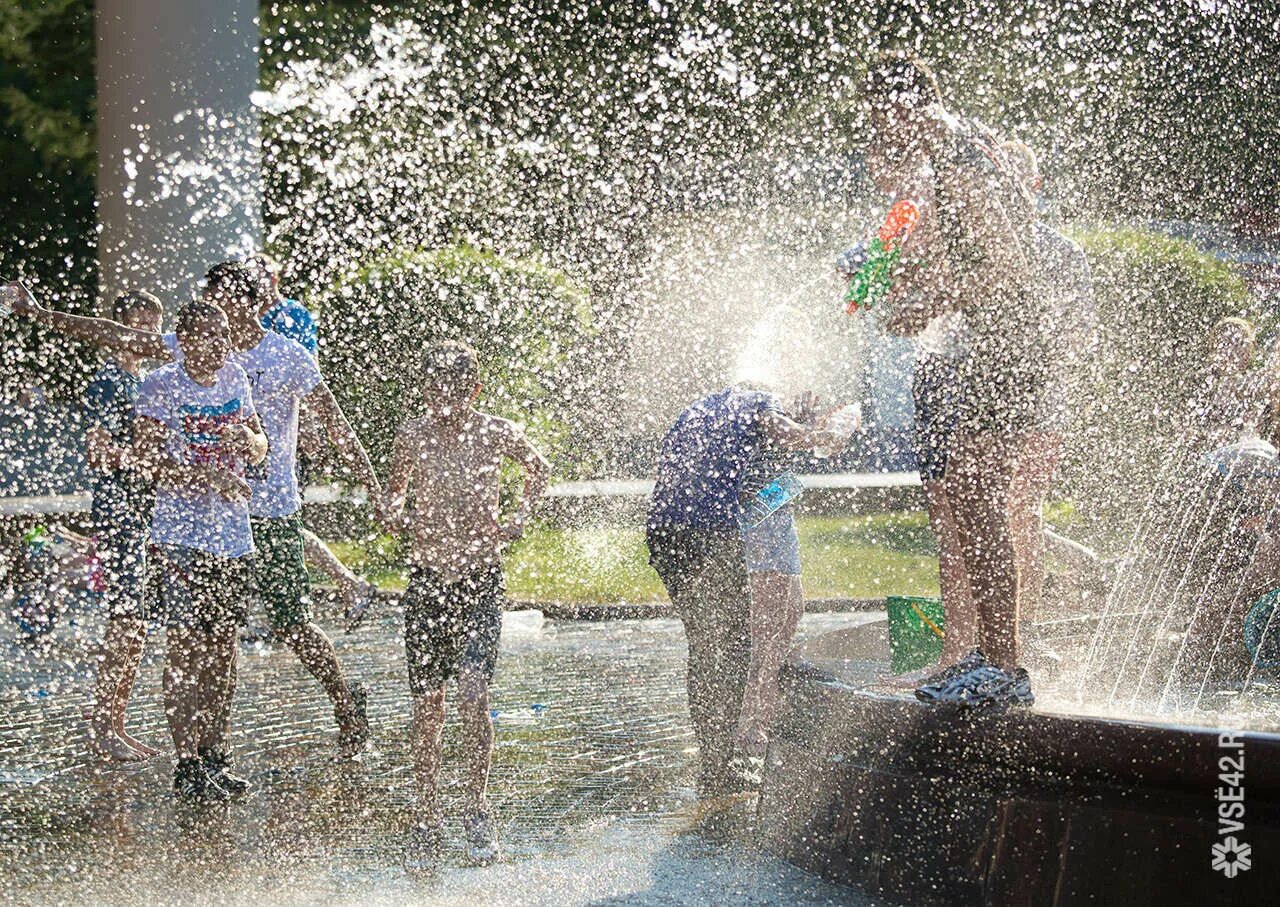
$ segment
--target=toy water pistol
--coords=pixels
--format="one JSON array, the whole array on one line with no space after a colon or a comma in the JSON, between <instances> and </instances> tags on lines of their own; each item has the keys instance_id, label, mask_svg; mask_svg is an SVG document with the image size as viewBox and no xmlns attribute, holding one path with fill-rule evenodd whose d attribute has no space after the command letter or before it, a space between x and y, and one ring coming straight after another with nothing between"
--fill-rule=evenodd
<instances>
[{"instance_id":1,"label":"toy water pistol","mask_svg":"<svg viewBox=\"0 0 1280 907\"><path fill-rule=\"evenodd\" d=\"M920 221L919 206L912 199L901 199L890 208L883 223L874 236L842 254L837 260L836 269L850 279L849 287L844 297L847 315L861 309L868 309L883 301L890 288L892 271L901 255L902 245Z\"/></svg>"}]
</instances>

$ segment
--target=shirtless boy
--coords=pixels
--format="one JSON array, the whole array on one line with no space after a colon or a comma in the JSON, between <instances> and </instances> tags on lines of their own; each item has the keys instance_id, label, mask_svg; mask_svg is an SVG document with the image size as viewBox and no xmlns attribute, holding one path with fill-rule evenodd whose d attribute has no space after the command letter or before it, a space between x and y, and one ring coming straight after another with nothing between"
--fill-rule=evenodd
<instances>
[{"instance_id":1,"label":"shirtless boy","mask_svg":"<svg viewBox=\"0 0 1280 907\"><path fill-rule=\"evenodd\" d=\"M497 838L485 795L494 734L489 709L489 687L496 663L504 588L501 554L504 547L521 536L531 508L546 488L549 465L514 423L476 410L472 405L480 389L478 360L474 349L454 341L428 347L423 360L424 415L403 425L398 433L381 516L389 532L407 532L411 541L411 577L404 597L406 653L413 704L412 744L420 798L409 863L415 868L430 869L442 848L443 824L437 800L446 682L455 677L469 770L468 803L463 822L469 858L488 863L497 858ZM525 470L524 488L516 512L504 523L499 512L500 472L504 459L510 459Z\"/></svg>"}]
</instances>

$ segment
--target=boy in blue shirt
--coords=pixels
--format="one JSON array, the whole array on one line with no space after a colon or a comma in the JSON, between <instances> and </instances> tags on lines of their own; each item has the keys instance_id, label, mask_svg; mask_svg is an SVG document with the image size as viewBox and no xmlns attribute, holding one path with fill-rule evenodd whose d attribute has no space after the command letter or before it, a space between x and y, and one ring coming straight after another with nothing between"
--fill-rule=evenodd
<instances>
[{"instance_id":1,"label":"boy in blue shirt","mask_svg":"<svg viewBox=\"0 0 1280 907\"><path fill-rule=\"evenodd\" d=\"M141 355L125 350L110 355L86 390L84 400L86 416L86 457L93 474L91 517L96 546L105 579L104 602L108 615L94 695L90 739L93 751L107 761L133 762L155 755L160 751L130 736L125 728L125 711L140 664L146 636L147 613L144 598L147 542L153 502L152 485L138 472L132 452L134 409L141 383ZM157 331L161 325L162 307L152 294L136 291L119 294L112 303L111 319L139 329Z\"/></svg>"}]
</instances>

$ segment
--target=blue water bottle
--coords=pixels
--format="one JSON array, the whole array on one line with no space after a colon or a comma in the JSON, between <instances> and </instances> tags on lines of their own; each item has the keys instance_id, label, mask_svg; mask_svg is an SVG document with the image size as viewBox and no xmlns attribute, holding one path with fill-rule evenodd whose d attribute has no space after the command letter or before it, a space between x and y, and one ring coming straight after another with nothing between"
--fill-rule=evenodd
<instances>
[{"instance_id":1,"label":"blue water bottle","mask_svg":"<svg viewBox=\"0 0 1280 907\"><path fill-rule=\"evenodd\" d=\"M779 509L798 498L803 490L803 484L792 472L785 472L769 482L756 493L747 506L743 515L743 523L748 528L754 528Z\"/></svg>"}]
</instances>

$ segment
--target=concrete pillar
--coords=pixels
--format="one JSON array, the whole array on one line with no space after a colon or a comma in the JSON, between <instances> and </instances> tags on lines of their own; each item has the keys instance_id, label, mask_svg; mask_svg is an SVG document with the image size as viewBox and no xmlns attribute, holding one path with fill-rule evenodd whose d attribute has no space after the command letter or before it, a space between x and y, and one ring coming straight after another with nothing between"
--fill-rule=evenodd
<instances>
[{"instance_id":1,"label":"concrete pillar","mask_svg":"<svg viewBox=\"0 0 1280 907\"><path fill-rule=\"evenodd\" d=\"M249 97L258 88L258 0L99 0L96 4L98 195L100 290L105 294L124 288L145 288L159 295L170 310L196 292L196 282L214 262L252 250L261 241L261 145L258 119Z\"/></svg>"}]
</instances>

